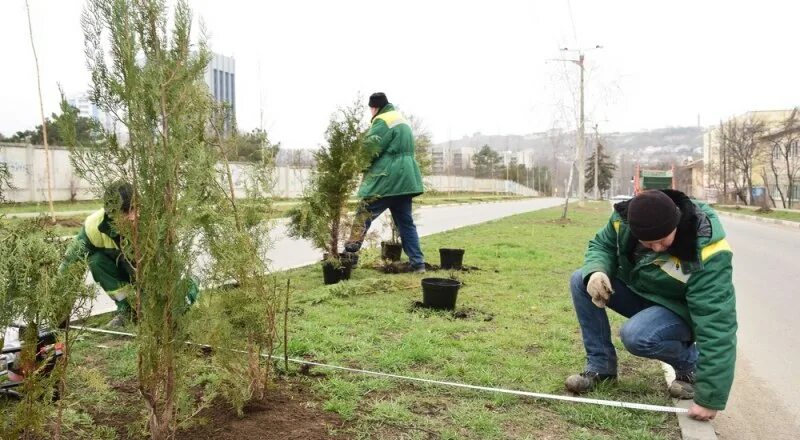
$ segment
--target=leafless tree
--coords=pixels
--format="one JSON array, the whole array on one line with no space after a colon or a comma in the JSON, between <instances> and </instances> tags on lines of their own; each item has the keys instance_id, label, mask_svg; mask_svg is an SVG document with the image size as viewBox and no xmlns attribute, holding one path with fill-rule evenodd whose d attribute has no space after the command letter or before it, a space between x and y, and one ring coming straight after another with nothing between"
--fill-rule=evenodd
<instances>
[{"instance_id":1,"label":"leafless tree","mask_svg":"<svg viewBox=\"0 0 800 440\"><path fill-rule=\"evenodd\" d=\"M764 122L752 118L740 119L733 118L722 124L721 139L725 143L729 164L734 175L733 182L737 197L745 204L749 204L748 194L752 195L753 183L754 164L761 158L762 150L759 143L765 132L766 128Z\"/></svg>"},{"instance_id":2,"label":"leafless tree","mask_svg":"<svg viewBox=\"0 0 800 440\"><path fill-rule=\"evenodd\" d=\"M800 108L795 108L780 124L778 128L770 134L764 136L764 140L769 142L769 161L776 189L780 197L783 208L792 208L795 201L794 196L797 180L800 175ZM785 185L781 185L781 174L786 178Z\"/></svg>"},{"instance_id":3,"label":"leafless tree","mask_svg":"<svg viewBox=\"0 0 800 440\"><path fill-rule=\"evenodd\" d=\"M26 10L29 30L29 34L36 70L37 88L39 100L39 106L42 123L42 134L45 153L45 157L47 184L47 198L49 209L50 220L55 223L55 217L52 194L52 175L50 159L50 152L48 144L47 126L47 122L44 115L42 94L41 89L41 76L39 67L38 56L35 48L31 20L30 7L28 1L26 0Z\"/></svg>"}]
</instances>

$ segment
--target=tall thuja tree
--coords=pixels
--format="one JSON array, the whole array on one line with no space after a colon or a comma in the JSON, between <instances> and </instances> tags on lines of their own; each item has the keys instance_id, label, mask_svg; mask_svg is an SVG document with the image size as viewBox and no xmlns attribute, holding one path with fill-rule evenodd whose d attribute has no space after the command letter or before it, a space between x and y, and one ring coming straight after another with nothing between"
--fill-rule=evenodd
<instances>
[{"instance_id":1,"label":"tall thuja tree","mask_svg":"<svg viewBox=\"0 0 800 440\"><path fill-rule=\"evenodd\" d=\"M127 176L134 189L132 208L139 216L131 223L115 221L122 237L122 250L136 268L134 305L138 319L137 338L138 349L137 366L139 388L149 411L149 432L153 439L170 438L174 433L177 408L176 397L182 382L178 369L179 357L184 354L186 297L191 287L188 277L195 247L191 238L195 212L199 211L215 178L214 157L206 139L206 125L211 112L210 100L202 76L210 57L203 38L196 47L191 44L191 13L185 0L177 1L169 30L166 2L155 0L90 0L82 16L88 65L92 76L91 98L99 107L115 116L128 133L128 143L121 146L113 136L109 142L92 149L76 149L73 162L85 178L100 186L117 176Z\"/></svg>"},{"instance_id":2,"label":"tall thuja tree","mask_svg":"<svg viewBox=\"0 0 800 440\"><path fill-rule=\"evenodd\" d=\"M599 171L597 179L599 196L602 200L602 195L610 189L612 178L617 167L611 160L609 155L605 154L604 146L599 142L596 149L586 161L585 170L586 181L584 187L587 192L594 188L595 170L595 157L597 154L597 167Z\"/></svg>"},{"instance_id":3,"label":"tall thuja tree","mask_svg":"<svg viewBox=\"0 0 800 440\"><path fill-rule=\"evenodd\" d=\"M357 99L351 106L341 109L331 117L326 134L326 144L314 153L316 166L306 187L300 205L290 212L291 220L289 230L290 235L310 240L314 246L324 251L328 260L339 261L339 244L345 231L344 216L346 212L348 199L352 196L357 187L361 174L368 164L373 152L362 147L366 128L362 116L364 112L363 104Z\"/></svg>"},{"instance_id":4,"label":"tall thuja tree","mask_svg":"<svg viewBox=\"0 0 800 440\"><path fill-rule=\"evenodd\" d=\"M192 330L193 339L226 349L215 351L211 359L213 366L222 372L211 394L219 393L229 401L240 414L248 400L263 399L270 380L270 362L261 360L261 354L273 352L276 332L276 315L281 303L275 282L269 274L268 259L271 200L270 194L273 186L275 145L270 142L265 131L248 134L248 142L256 143L259 159L237 164L238 174L228 158L237 157L236 150L242 143L240 135L234 131L226 135L222 125L225 118L214 117L209 125L212 129L212 150L218 158L216 185L209 192L206 205L198 211L198 224L202 226L201 247L208 250L210 258L207 285L235 285L218 296L205 298L192 313L196 316ZM215 114L225 113L224 107Z\"/></svg>"},{"instance_id":5,"label":"tall thuja tree","mask_svg":"<svg viewBox=\"0 0 800 440\"><path fill-rule=\"evenodd\" d=\"M87 304L93 293L84 283L84 269L76 265L71 267L61 267L66 243L41 228L37 220L12 224L0 224L0 347L4 344L5 329L15 321L25 325L25 330L21 332L22 350L13 364L25 378L21 387L23 400L0 420L0 438L41 438L45 433L46 422L51 410L54 392L65 396L65 381L67 372L69 348L75 337L65 330L59 330L58 340L64 347L64 355L56 361L53 351L40 352L38 346L40 329L54 331L63 326L75 307L78 314L85 314ZM62 400L57 401L57 413L54 434L56 439L60 436Z\"/></svg>"}]
</instances>

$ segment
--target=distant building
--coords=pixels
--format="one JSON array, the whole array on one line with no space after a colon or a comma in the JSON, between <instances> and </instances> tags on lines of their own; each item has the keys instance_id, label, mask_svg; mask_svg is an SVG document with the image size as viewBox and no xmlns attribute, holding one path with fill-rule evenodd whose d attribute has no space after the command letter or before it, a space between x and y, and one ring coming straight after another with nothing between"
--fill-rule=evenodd
<instances>
[{"instance_id":1,"label":"distant building","mask_svg":"<svg viewBox=\"0 0 800 440\"><path fill-rule=\"evenodd\" d=\"M103 128L108 132L112 132L115 131L115 119L109 114L102 110L89 100L88 94L80 94L67 99L68 104L73 107L77 108L79 112L79 116L93 119L100 123Z\"/></svg>"},{"instance_id":2,"label":"distant building","mask_svg":"<svg viewBox=\"0 0 800 440\"><path fill-rule=\"evenodd\" d=\"M747 194L743 189L738 198L744 197L748 202L759 204L764 202L764 197L771 197L780 203L778 184L783 189L788 188L782 161L774 161L778 171L779 180L776 182L770 170L772 150L770 140L788 131L800 131L800 116L795 109L780 110L750 111L723 122L723 124L733 121L740 123L757 122L764 124L764 131L758 141L758 150L753 156L752 170L753 194ZM703 159L704 171L703 175L705 195L709 200L721 203L733 203L737 201L735 182L742 182L743 178L737 170L732 152L728 151L721 139L720 126L713 126L703 135ZM800 179L793 184L792 199L796 200L800 199ZM800 154L800 146L793 155L792 160L797 161L796 155ZM791 120L796 122L788 126L784 124Z\"/></svg>"},{"instance_id":3,"label":"distant building","mask_svg":"<svg viewBox=\"0 0 800 440\"><path fill-rule=\"evenodd\" d=\"M230 108L232 120L225 125L229 127L231 123L235 122L236 110L236 93L235 70L235 58L213 53L212 58L207 67L204 76L205 81L216 103L227 103Z\"/></svg>"},{"instance_id":4,"label":"distant building","mask_svg":"<svg viewBox=\"0 0 800 440\"><path fill-rule=\"evenodd\" d=\"M690 158L685 161L683 165L676 167L674 171L674 177L675 189L680 190L690 197L704 201L707 197L704 186L704 171L705 169L703 160L692 161Z\"/></svg>"},{"instance_id":5,"label":"distant building","mask_svg":"<svg viewBox=\"0 0 800 440\"><path fill-rule=\"evenodd\" d=\"M431 168L432 174L463 174L468 170L473 168L472 158L475 154L475 149L470 147L451 147L448 145L433 146L430 151L431 159Z\"/></svg>"},{"instance_id":6,"label":"distant building","mask_svg":"<svg viewBox=\"0 0 800 440\"><path fill-rule=\"evenodd\" d=\"M524 165L528 169L532 169L535 163L534 156L534 149L524 149L526 150L516 151L516 163L519 165Z\"/></svg>"}]
</instances>

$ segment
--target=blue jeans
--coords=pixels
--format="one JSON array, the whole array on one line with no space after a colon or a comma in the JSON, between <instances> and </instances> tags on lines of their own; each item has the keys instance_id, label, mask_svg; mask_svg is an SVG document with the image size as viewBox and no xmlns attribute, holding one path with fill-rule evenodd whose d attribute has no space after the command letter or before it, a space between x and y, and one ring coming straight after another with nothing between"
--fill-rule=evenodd
<instances>
[{"instance_id":1,"label":"blue jeans","mask_svg":"<svg viewBox=\"0 0 800 440\"><path fill-rule=\"evenodd\" d=\"M373 221L385 211L389 209L394 223L400 235L402 247L408 258L412 268L418 268L424 266L424 257L420 247L419 237L412 216L412 196L391 196L377 199L359 208L356 214L356 222L364 219L363 229L352 237L354 241L362 242Z\"/></svg>"},{"instance_id":2,"label":"blue jeans","mask_svg":"<svg viewBox=\"0 0 800 440\"><path fill-rule=\"evenodd\" d=\"M692 337L692 332L687 322L677 314L638 295L632 291L620 279L610 278L614 291L606 307L630 319L620 328L620 336L625 347L631 354L646 358L657 359L671 365L679 374L693 372L697 361L698 353ZM587 370L603 374L617 374L617 355L611 340L610 326L606 310L594 305L584 283L581 270L579 270L573 273L570 283L571 294L580 326L587 357Z\"/></svg>"}]
</instances>

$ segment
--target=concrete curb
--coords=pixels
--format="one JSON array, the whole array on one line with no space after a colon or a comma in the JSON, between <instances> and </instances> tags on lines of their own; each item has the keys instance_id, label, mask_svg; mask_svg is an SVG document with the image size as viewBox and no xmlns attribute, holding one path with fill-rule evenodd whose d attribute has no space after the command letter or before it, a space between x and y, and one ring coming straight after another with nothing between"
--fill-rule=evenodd
<instances>
[{"instance_id":1,"label":"concrete curb","mask_svg":"<svg viewBox=\"0 0 800 440\"><path fill-rule=\"evenodd\" d=\"M683 440L718 440L716 432L712 423L697 421L690 418L685 414L677 414L680 430L681 428L681 436ZM675 373L672 367L668 364L662 363L662 367L664 371L667 385L671 384L675 377ZM675 407L688 409L694 402L690 400L686 400L672 399Z\"/></svg>"},{"instance_id":2,"label":"concrete curb","mask_svg":"<svg viewBox=\"0 0 800 440\"><path fill-rule=\"evenodd\" d=\"M795 229L800 228L800 222L778 219L767 218L758 216L744 214L734 213L726 211L716 210L717 213L723 216L725 216L747 220L757 222L775 224L790 227Z\"/></svg>"}]
</instances>

